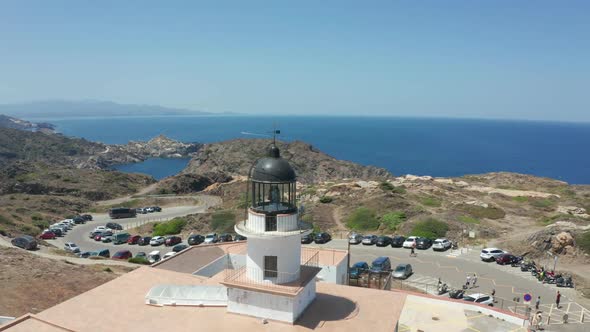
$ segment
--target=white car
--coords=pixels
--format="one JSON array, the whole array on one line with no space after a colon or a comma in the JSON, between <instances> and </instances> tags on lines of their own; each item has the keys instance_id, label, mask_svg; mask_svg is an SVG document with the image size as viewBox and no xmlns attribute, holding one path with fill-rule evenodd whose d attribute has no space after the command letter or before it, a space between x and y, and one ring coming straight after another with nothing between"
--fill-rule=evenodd
<instances>
[{"instance_id":1,"label":"white car","mask_svg":"<svg viewBox=\"0 0 590 332\"><path fill-rule=\"evenodd\" d=\"M157 246L161 245L165 243L165 237L161 236L155 236L157 237L153 237L150 241L150 245L153 246Z\"/></svg>"},{"instance_id":2,"label":"white car","mask_svg":"<svg viewBox=\"0 0 590 332\"><path fill-rule=\"evenodd\" d=\"M105 231L110 230L105 226L98 226L93 230L96 231Z\"/></svg>"},{"instance_id":3,"label":"white car","mask_svg":"<svg viewBox=\"0 0 590 332\"><path fill-rule=\"evenodd\" d=\"M205 244L210 244L218 242L218 237L216 233L209 233L211 234L207 234L204 241Z\"/></svg>"},{"instance_id":4,"label":"white car","mask_svg":"<svg viewBox=\"0 0 590 332\"><path fill-rule=\"evenodd\" d=\"M146 207L148 208L144 208L148 213L152 213L156 211L155 210L153 207Z\"/></svg>"},{"instance_id":5,"label":"white car","mask_svg":"<svg viewBox=\"0 0 590 332\"><path fill-rule=\"evenodd\" d=\"M418 238L417 236L411 236L407 238L406 239L403 243L403 248L412 248L416 242Z\"/></svg>"},{"instance_id":6,"label":"white car","mask_svg":"<svg viewBox=\"0 0 590 332\"><path fill-rule=\"evenodd\" d=\"M493 306L494 300L492 296L485 294L481 293L477 293L475 294L471 294L463 297L463 300L468 302L472 302L476 303L485 304L489 306Z\"/></svg>"},{"instance_id":7,"label":"white car","mask_svg":"<svg viewBox=\"0 0 590 332\"><path fill-rule=\"evenodd\" d=\"M438 238L440 239L436 239L433 243L432 248L434 251L443 251L447 250L451 248L452 244L448 239L444 238Z\"/></svg>"},{"instance_id":8,"label":"white car","mask_svg":"<svg viewBox=\"0 0 590 332\"><path fill-rule=\"evenodd\" d=\"M496 248L483 248L480 254L480 257L482 261L493 261L499 256L506 253L506 252L500 249Z\"/></svg>"},{"instance_id":9,"label":"white car","mask_svg":"<svg viewBox=\"0 0 590 332\"><path fill-rule=\"evenodd\" d=\"M67 242L64 247L64 250L74 253L78 253L80 252L80 248L74 243L70 242Z\"/></svg>"},{"instance_id":10,"label":"white car","mask_svg":"<svg viewBox=\"0 0 590 332\"><path fill-rule=\"evenodd\" d=\"M177 253L172 251L167 253L163 256L163 259L166 259L175 255Z\"/></svg>"},{"instance_id":11,"label":"white car","mask_svg":"<svg viewBox=\"0 0 590 332\"><path fill-rule=\"evenodd\" d=\"M158 251L153 251L149 253L147 257L148 262L152 264L157 262L161 260L160 252Z\"/></svg>"}]
</instances>

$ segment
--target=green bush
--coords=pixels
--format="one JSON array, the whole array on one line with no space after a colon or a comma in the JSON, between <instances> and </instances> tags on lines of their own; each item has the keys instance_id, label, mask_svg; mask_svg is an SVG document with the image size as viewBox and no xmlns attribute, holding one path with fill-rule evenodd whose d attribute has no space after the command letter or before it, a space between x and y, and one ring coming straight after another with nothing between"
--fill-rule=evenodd
<instances>
[{"instance_id":1,"label":"green bush","mask_svg":"<svg viewBox=\"0 0 590 332\"><path fill-rule=\"evenodd\" d=\"M39 221L43 219L42 215L38 213L35 213L31 216L32 220L37 221Z\"/></svg>"},{"instance_id":2,"label":"green bush","mask_svg":"<svg viewBox=\"0 0 590 332\"><path fill-rule=\"evenodd\" d=\"M529 202L530 205L538 208L545 209L553 207L555 204L555 202L549 199L534 199Z\"/></svg>"},{"instance_id":3,"label":"green bush","mask_svg":"<svg viewBox=\"0 0 590 332\"><path fill-rule=\"evenodd\" d=\"M460 216L459 215L458 220L464 223L475 224L480 224L480 220L476 218L468 216Z\"/></svg>"},{"instance_id":4,"label":"green bush","mask_svg":"<svg viewBox=\"0 0 590 332\"><path fill-rule=\"evenodd\" d=\"M401 211L393 211L395 212L390 212L386 214L381 217L381 222L385 227L387 230L392 231L392 232L397 230L398 226L406 219L406 215L405 212Z\"/></svg>"},{"instance_id":5,"label":"green bush","mask_svg":"<svg viewBox=\"0 0 590 332\"><path fill-rule=\"evenodd\" d=\"M235 214L230 211L217 211L212 214L211 226L214 231L218 232L232 232L235 224Z\"/></svg>"},{"instance_id":6,"label":"green bush","mask_svg":"<svg viewBox=\"0 0 590 332\"><path fill-rule=\"evenodd\" d=\"M512 200L517 202L522 203L527 202L529 198L526 196L515 196L517 197L513 197Z\"/></svg>"},{"instance_id":7,"label":"green bush","mask_svg":"<svg viewBox=\"0 0 590 332\"><path fill-rule=\"evenodd\" d=\"M21 232L27 235L35 236L37 234L37 230L30 225L20 225L18 228Z\"/></svg>"},{"instance_id":8,"label":"green bush","mask_svg":"<svg viewBox=\"0 0 590 332\"><path fill-rule=\"evenodd\" d=\"M440 207L442 202L438 199L434 197L425 197L421 199L421 203L426 206L435 207Z\"/></svg>"},{"instance_id":9,"label":"green bush","mask_svg":"<svg viewBox=\"0 0 590 332\"><path fill-rule=\"evenodd\" d=\"M179 234L183 228L186 224L186 220L182 218L175 218L169 221L156 224L153 229L153 235L156 236L172 235Z\"/></svg>"},{"instance_id":10,"label":"green bush","mask_svg":"<svg viewBox=\"0 0 590 332\"><path fill-rule=\"evenodd\" d=\"M375 211L364 207L360 207L355 210L347 219L346 223L347 227L353 230L377 230L380 224L379 220L375 217Z\"/></svg>"},{"instance_id":11,"label":"green bush","mask_svg":"<svg viewBox=\"0 0 590 332\"><path fill-rule=\"evenodd\" d=\"M416 223L413 228L411 234L415 236L431 238L432 239L441 237L445 236L449 228L447 224L443 222L433 218L430 218L423 220Z\"/></svg>"},{"instance_id":12,"label":"green bush","mask_svg":"<svg viewBox=\"0 0 590 332\"><path fill-rule=\"evenodd\" d=\"M15 223L8 218L2 215L0 215L0 224L11 225L15 225Z\"/></svg>"},{"instance_id":13,"label":"green bush","mask_svg":"<svg viewBox=\"0 0 590 332\"><path fill-rule=\"evenodd\" d=\"M590 231L586 231L586 232L579 234L575 237L576 241L576 246L587 253L590 253Z\"/></svg>"},{"instance_id":14,"label":"green bush","mask_svg":"<svg viewBox=\"0 0 590 332\"><path fill-rule=\"evenodd\" d=\"M329 196L323 196L320 198L320 202L325 204L330 203L333 201L333 198Z\"/></svg>"},{"instance_id":15,"label":"green bush","mask_svg":"<svg viewBox=\"0 0 590 332\"><path fill-rule=\"evenodd\" d=\"M144 257L133 257L128 259L128 262L136 264L150 265L150 262Z\"/></svg>"},{"instance_id":16,"label":"green bush","mask_svg":"<svg viewBox=\"0 0 590 332\"><path fill-rule=\"evenodd\" d=\"M379 186L382 190L386 191L390 191L394 189L395 188L394 185L389 182L385 181L382 181Z\"/></svg>"},{"instance_id":17,"label":"green bush","mask_svg":"<svg viewBox=\"0 0 590 332\"><path fill-rule=\"evenodd\" d=\"M465 204L461 204L463 205L458 206L458 209L466 213L475 218L482 219L482 218L495 219L502 219L505 215L505 211L497 207L493 207L489 206L487 207Z\"/></svg>"},{"instance_id":18,"label":"green bush","mask_svg":"<svg viewBox=\"0 0 590 332\"><path fill-rule=\"evenodd\" d=\"M393 190L392 188L392 192L394 193L401 194L405 194L406 192L406 188L403 186L397 186L396 188L395 186Z\"/></svg>"},{"instance_id":19,"label":"green bush","mask_svg":"<svg viewBox=\"0 0 590 332\"><path fill-rule=\"evenodd\" d=\"M43 230L49 227L49 222L45 221L41 221L38 220L34 221L33 220L33 225L40 229L41 230Z\"/></svg>"}]
</instances>

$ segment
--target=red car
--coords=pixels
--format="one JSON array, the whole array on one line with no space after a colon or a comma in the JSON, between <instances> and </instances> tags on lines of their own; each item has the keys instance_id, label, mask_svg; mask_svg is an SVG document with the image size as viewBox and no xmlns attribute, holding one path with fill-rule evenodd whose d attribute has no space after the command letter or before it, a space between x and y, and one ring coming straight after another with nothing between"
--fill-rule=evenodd
<instances>
[{"instance_id":1,"label":"red car","mask_svg":"<svg viewBox=\"0 0 590 332\"><path fill-rule=\"evenodd\" d=\"M180 237L176 236L169 236L165 241L165 246L173 246L182 242L182 240Z\"/></svg>"},{"instance_id":2,"label":"red car","mask_svg":"<svg viewBox=\"0 0 590 332\"><path fill-rule=\"evenodd\" d=\"M133 256L132 253L128 250L123 250L115 253L111 258L111 259L126 260L127 260Z\"/></svg>"},{"instance_id":3,"label":"red car","mask_svg":"<svg viewBox=\"0 0 590 332\"><path fill-rule=\"evenodd\" d=\"M132 236L128 239L127 243L131 245L136 244L138 244L138 242L142 237L139 235L134 235L136 236Z\"/></svg>"},{"instance_id":4,"label":"red car","mask_svg":"<svg viewBox=\"0 0 590 332\"><path fill-rule=\"evenodd\" d=\"M94 238L95 241L101 241L102 237L102 235L96 235Z\"/></svg>"},{"instance_id":5,"label":"red car","mask_svg":"<svg viewBox=\"0 0 590 332\"><path fill-rule=\"evenodd\" d=\"M47 232L43 232L39 237L41 239L54 239L56 238L56 234L50 231L45 231Z\"/></svg>"},{"instance_id":6,"label":"red car","mask_svg":"<svg viewBox=\"0 0 590 332\"><path fill-rule=\"evenodd\" d=\"M511 264L514 259L517 258L513 255L509 254L502 254L496 258L496 263L500 265Z\"/></svg>"}]
</instances>

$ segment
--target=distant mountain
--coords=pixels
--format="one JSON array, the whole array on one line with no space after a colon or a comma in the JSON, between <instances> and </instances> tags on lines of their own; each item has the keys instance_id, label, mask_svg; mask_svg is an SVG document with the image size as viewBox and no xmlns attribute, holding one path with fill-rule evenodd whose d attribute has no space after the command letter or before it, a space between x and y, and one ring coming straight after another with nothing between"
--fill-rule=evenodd
<instances>
[{"instance_id":1,"label":"distant mountain","mask_svg":"<svg viewBox=\"0 0 590 332\"><path fill-rule=\"evenodd\" d=\"M230 113L214 113L192 110L175 108L171 108L155 105L120 104L107 101L67 101L53 100L51 101L39 101L26 103L12 104L0 104L0 114L6 114L18 117L87 117L96 116L105 117L128 116L179 115L201 115L224 114L232 114Z\"/></svg>"},{"instance_id":2,"label":"distant mountain","mask_svg":"<svg viewBox=\"0 0 590 332\"><path fill-rule=\"evenodd\" d=\"M46 133L54 133L54 125L47 123L35 123L20 119L0 114L0 128L9 128L30 131L42 131Z\"/></svg>"}]
</instances>

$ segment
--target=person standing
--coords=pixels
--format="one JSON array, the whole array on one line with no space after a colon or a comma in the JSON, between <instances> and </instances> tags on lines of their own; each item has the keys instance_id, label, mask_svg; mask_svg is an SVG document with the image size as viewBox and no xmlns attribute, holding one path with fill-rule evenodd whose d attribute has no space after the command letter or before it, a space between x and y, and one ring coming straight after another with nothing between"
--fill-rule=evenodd
<instances>
[{"instance_id":1,"label":"person standing","mask_svg":"<svg viewBox=\"0 0 590 332\"><path fill-rule=\"evenodd\" d=\"M560 306L560 303L561 295L559 291L557 291L556 302L557 307L559 310Z\"/></svg>"},{"instance_id":2,"label":"person standing","mask_svg":"<svg viewBox=\"0 0 590 332\"><path fill-rule=\"evenodd\" d=\"M414 241L411 247L411 251L410 256L416 256L415 251L416 245L416 241Z\"/></svg>"},{"instance_id":3,"label":"person standing","mask_svg":"<svg viewBox=\"0 0 590 332\"><path fill-rule=\"evenodd\" d=\"M467 290L470 286L471 280L471 276L469 275L467 275L466 280L466 288Z\"/></svg>"},{"instance_id":4,"label":"person standing","mask_svg":"<svg viewBox=\"0 0 590 332\"><path fill-rule=\"evenodd\" d=\"M475 272L472 279L472 288L475 288L476 286L477 279L477 275Z\"/></svg>"},{"instance_id":5,"label":"person standing","mask_svg":"<svg viewBox=\"0 0 590 332\"><path fill-rule=\"evenodd\" d=\"M540 303L540 296L537 297L539 298L537 298L535 303L535 307L538 311Z\"/></svg>"}]
</instances>

